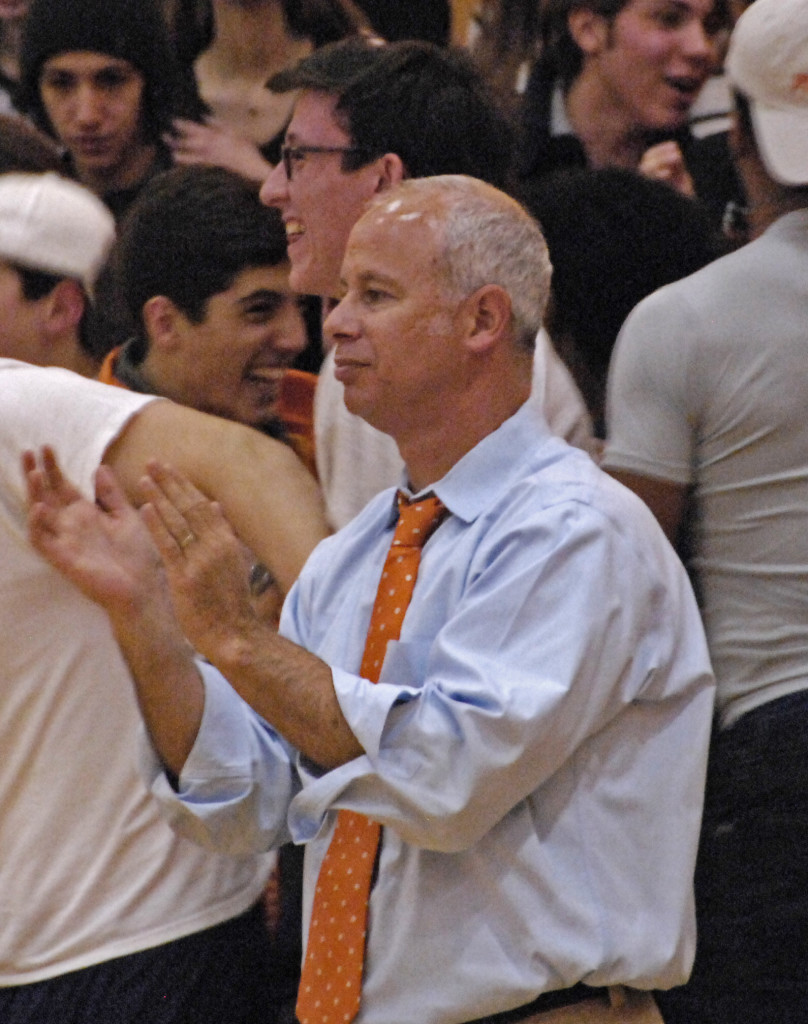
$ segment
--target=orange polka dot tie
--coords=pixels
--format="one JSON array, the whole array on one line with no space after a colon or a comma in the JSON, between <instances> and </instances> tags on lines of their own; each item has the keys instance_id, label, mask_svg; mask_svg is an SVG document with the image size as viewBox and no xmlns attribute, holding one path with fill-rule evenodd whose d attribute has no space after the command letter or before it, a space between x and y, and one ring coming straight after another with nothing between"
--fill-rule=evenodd
<instances>
[{"instance_id":1,"label":"orange polka dot tie","mask_svg":"<svg viewBox=\"0 0 808 1024\"><path fill-rule=\"evenodd\" d=\"M296 1010L300 1024L344 1024L355 1019L360 1003L368 902L381 827L360 813L340 809L335 829L318 877ZM382 573L372 613L360 673L362 677L377 682L388 641L398 639L404 617L412 595L423 545L448 512L438 498L433 496L410 503L398 493L399 518Z\"/></svg>"}]
</instances>

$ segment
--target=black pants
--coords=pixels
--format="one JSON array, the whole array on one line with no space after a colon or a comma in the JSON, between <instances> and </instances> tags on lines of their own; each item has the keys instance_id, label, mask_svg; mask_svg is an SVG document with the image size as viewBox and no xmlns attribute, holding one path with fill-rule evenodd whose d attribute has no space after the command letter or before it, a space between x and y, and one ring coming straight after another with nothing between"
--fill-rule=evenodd
<instances>
[{"instance_id":1,"label":"black pants","mask_svg":"<svg viewBox=\"0 0 808 1024\"><path fill-rule=\"evenodd\" d=\"M688 985L658 995L659 1006L668 1024L808 1024L808 747L808 692L804 691L773 701L745 715L731 728L714 736L709 764L705 813L696 874L697 950L693 975Z\"/></svg>"},{"instance_id":2,"label":"black pants","mask_svg":"<svg viewBox=\"0 0 808 1024\"><path fill-rule=\"evenodd\" d=\"M240 917L179 940L44 981L0 989L0 1023L5 1024L274 1024L275 1014L273 985L269 968L270 945L262 907L257 906Z\"/></svg>"}]
</instances>

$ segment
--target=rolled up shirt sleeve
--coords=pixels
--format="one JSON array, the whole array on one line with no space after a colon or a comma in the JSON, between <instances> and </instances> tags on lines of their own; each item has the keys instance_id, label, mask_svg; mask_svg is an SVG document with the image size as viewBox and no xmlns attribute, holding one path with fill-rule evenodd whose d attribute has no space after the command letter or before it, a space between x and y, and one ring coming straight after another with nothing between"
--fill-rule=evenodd
<instances>
[{"instance_id":1,"label":"rolled up shirt sleeve","mask_svg":"<svg viewBox=\"0 0 808 1024\"><path fill-rule=\"evenodd\" d=\"M199 845L237 856L270 850L290 839L285 820L288 805L297 787L293 753L283 739L243 701L219 672L208 663L197 660L205 688L204 712L198 735L180 775L176 790L172 787L144 729L141 747L141 773L175 831Z\"/></svg>"}]
</instances>

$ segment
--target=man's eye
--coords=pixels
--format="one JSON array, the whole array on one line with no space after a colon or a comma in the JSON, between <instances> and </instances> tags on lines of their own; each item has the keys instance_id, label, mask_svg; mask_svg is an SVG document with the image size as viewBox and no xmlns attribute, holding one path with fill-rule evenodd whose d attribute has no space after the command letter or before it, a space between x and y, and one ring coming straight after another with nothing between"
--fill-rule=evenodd
<instances>
[{"instance_id":1,"label":"man's eye","mask_svg":"<svg viewBox=\"0 0 808 1024\"><path fill-rule=\"evenodd\" d=\"M676 6L670 6L664 5L652 10L652 16L657 23L663 28L670 30L674 30L684 25L689 13Z\"/></svg>"},{"instance_id":2,"label":"man's eye","mask_svg":"<svg viewBox=\"0 0 808 1024\"><path fill-rule=\"evenodd\" d=\"M246 320L252 323L263 323L272 319L277 313L277 306L261 305L263 306L249 308L244 311L244 316Z\"/></svg>"},{"instance_id":3,"label":"man's eye","mask_svg":"<svg viewBox=\"0 0 808 1024\"><path fill-rule=\"evenodd\" d=\"M287 300L282 294L262 289L251 298L240 304L241 315L244 320L254 323L259 322L268 322L281 310Z\"/></svg>"},{"instance_id":4,"label":"man's eye","mask_svg":"<svg viewBox=\"0 0 808 1024\"><path fill-rule=\"evenodd\" d=\"M662 27L669 30L674 30L684 23L682 18L678 13L672 12L662 12L657 15L657 20Z\"/></svg>"},{"instance_id":5,"label":"man's eye","mask_svg":"<svg viewBox=\"0 0 808 1024\"><path fill-rule=\"evenodd\" d=\"M66 91L74 87L74 81L71 76L65 75L48 75L43 80L43 84L49 88L58 91Z\"/></svg>"},{"instance_id":6,"label":"man's eye","mask_svg":"<svg viewBox=\"0 0 808 1024\"><path fill-rule=\"evenodd\" d=\"M370 288L363 291L363 300L369 304L376 304L388 297L388 294L380 289Z\"/></svg>"},{"instance_id":7,"label":"man's eye","mask_svg":"<svg viewBox=\"0 0 808 1024\"><path fill-rule=\"evenodd\" d=\"M98 75L96 81L99 87L107 89L115 89L120 88L128 83L129 79L128 75L124 73L115 71L104 72Z\"/></svg>"}]
</instances>

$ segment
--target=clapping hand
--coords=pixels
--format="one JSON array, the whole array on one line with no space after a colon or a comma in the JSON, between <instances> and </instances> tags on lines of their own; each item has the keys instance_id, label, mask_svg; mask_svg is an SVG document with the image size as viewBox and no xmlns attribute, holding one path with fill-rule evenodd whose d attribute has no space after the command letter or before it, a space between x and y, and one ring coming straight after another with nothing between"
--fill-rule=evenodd
<instances>
[{"instance_id":1,"label":"clapping hand","mask_svg":"<svg viewBox=\"0 0 808 1024\"><path fill-rule=\"evenodd\" d=\"M23 454L23 466L29 501L29 538L35 549L68 578L89 598L103 606L112 617L130 614L145 602L152 601L161 587L165 587L159 555L144 524L108 467L101 465L96 473L94 502L86 498L63 475L52 448L44 447L38 457L29 451Z\"/></svg>"}]
</instances>

